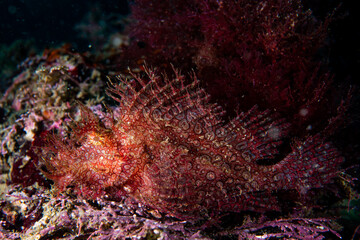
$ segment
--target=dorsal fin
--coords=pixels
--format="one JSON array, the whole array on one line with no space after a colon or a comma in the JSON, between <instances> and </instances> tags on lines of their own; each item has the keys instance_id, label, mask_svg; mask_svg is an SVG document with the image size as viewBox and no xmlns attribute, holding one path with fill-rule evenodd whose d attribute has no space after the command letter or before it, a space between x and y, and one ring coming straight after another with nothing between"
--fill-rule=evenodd
<instances>
[{"instance_id":1,"label":"dorsal fin","mask_svg":"<svg viewBox=\"0 0 360 240\"><path fill-rule=\"evenodd\" d=\"M166 76L161 77L155 74L152 70L145 68L148 80L147 82L137 75L132 74L132 79L126 79L122 77L118 77L120 84L115 84L111 82L111 85L107 92L110 96L121 104L122 110L122 116L125 118L130 115L135 118L140 117L149 118L156 122L163 121L168 121L173 118L179 118L183 115L192 114L190 117L193 121L206 118L206 123L209 127L221 123L220 117L225 113L221 107L216 104L209 104L209 95L203 89L199 87L199 82L194 73L188 84L184 76L174 69L175 77L170 79Z\"/></svg>"},{"instance_id":2,"label":"dorsal fin","mask_svg":"<svg viewBox=\"0 0 360 240\"><path fill-rule=\"evenodd\" d=\"M196 133L199 125L199 134L204 134L219 135L228 144L237 149L245 160L251 161L265 159L272 159L279 152L278 148L289 127L283 119L273 120L277 118L267 110L262 112L258 110L256 106L251 109L247 112L240 113L237 117L224 126L222 118L224 111L219 105L209 103L209 96L203 89L199 87L199 82L195 74L187 84L184 76L174 69L175 77L170 79L166 76L161 77L155 74L152 70L145 68L148 80L147 82L138 76L134 74L131 80L120 78L121 84L113 84L108 90L109 95L121 103L122 118L127 120L128 115L135 120L142 117L164 127L171 126L183 132L189 132Z\"/></svg>"},{"instance_id":3,"label":"dorsal fin","mask_svg":"<svg viewBox=\"0 0 360 240\"><path fill-rule=\"evenodd\" d=\"M279 153L278 150L279 145L282 144L282 139L287 133L289 126L284 119L278 119L268 110L260 112L256 105L247 112L240 113L236 118L229 122L226 126L231 133L225 140L229 144L239 151L244 159L250 162L255 160L268 159L274 158L275 155Z\"/></svg>"}]
</instances>

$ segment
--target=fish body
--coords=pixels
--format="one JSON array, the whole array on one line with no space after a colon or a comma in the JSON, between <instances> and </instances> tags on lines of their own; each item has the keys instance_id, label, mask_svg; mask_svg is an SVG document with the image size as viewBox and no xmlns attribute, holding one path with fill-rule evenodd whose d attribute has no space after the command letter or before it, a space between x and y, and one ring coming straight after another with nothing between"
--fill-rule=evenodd
<instances>
[{"instance_id":1,"label":"fish body","mask_svg":"<svg viewBox=\"0 0 360 240\"><path fill-rule=\"evenodd\" d=\"M178 218L190 218L206 216L212 213L227 212L278 210L278 203L272 193L281 190L294 189L304 194L309 189L323 186L335 176L342 159L336 150L328 143L324 143L318 135L310 137L294 145L284 157L270 164L259 164L261 160L271 160L282 155L281 146L290 126L282 119L278 119L269 111L260 111L255 107L225 123L223 117L225 113L219 105L209 103L209 96L199 85L195 75L187 85L186 78L175 71L175 78L170 80L165 77L159 77L148 69L148 82L135 75L133 80L121 79L120 84L112 84L107 93L120 103L119 113L106 128L88 108L82 107L82 121L76 125L70 138L64 141L55 136L50 137L41 153L45 169L44 174L53 181L61 191L71 184L79 194L93 198L107 194L134 198L141 203Z\"/></svg>"}]
</instances>

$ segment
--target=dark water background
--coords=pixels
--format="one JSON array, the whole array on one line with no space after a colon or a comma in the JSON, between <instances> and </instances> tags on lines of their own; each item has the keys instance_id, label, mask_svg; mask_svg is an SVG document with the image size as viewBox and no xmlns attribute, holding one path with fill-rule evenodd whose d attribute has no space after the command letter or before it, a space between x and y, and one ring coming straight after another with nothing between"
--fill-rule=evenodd
<instances>
[{"instance_id":1,"label":"dark water background","mask_svg":"<svg viewBox=\"0 0 360 240\"><path fill-rule=\"evenodd\" d=\"M89 43L84 39L79 37L79 31L76 30L75 26L83 21L89 11L101 10L103 15L98 17L102 19L116 15L125 15L129 13L128 3L124 0L107 0L103 1L97 0L76 1L72 0L63 0L59 1L51 0L0 0L0 44L10 44L18 39L35 39L35 44L40 48L57 46L66 42L71 43L77 48L84 51Z\"/></svg>"}]
</instances>

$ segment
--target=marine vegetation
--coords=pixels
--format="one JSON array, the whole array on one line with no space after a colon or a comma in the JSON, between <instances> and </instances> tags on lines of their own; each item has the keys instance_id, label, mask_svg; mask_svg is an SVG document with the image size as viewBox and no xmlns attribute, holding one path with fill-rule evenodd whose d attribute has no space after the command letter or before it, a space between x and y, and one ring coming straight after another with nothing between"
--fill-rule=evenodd
<instances>
[{"instance_id":1,"label":"marine vegetation","mask_svg":"<svg viewBox=\"0 0 360 240\"><path fill-rule=\"evenodd\" d=\"M0 238L13 239L286 239L338 239L351 230L356 237L356 224L345 224L357 218L358 189L355 169L359 154L355 143L343 144L350 131L341 131L349 124L355 89L340 84L327 65L325 41L336 11L321 19L297 0L235 1L196 0L186 1L135 0L130 3L131 13L128 18L112 16L109 21L126 25L109 36L98 36L99 26L94 20L105 16L98 11L84 19L90 21L78 24L78 30L85 29L98 48L91 52L77 53L69 44L28 57L8 79L12 82L0 99L0 151L1 163Z\"/></svg>"}]
</instances>

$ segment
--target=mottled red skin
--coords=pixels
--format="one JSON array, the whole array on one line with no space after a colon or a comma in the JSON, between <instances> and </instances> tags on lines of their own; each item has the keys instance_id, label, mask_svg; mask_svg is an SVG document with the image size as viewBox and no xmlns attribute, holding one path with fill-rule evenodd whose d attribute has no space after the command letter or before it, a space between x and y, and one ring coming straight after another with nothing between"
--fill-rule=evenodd
<instances>
[{"instance_id":1,"label":"mottled red skin","mask_svg":"<svg viewBox=\"0 0 360 240\"><path fill-rule=\"evenodd\" d=\"M120 102L120 116L110 122L110 127L105 128L89 109L82 107L82 119L73 130L70 138L64 141L60 136L52 136L48 138L40 154L44 165L44 174L54 182L61 191L71 184L79 194L92 198L109 194L114 197L127 196L167 214L181 218L197 218L220 212L238 212L244 210L264 211L278 209L276 199L270 195L273 191L285 189L295 189L302 193L311 188L320 187L329 182L336 173L342 158L328 143L323 143L319 136L309 137L303 142L295 143L290 154L280 161L269 166L259 165L258 161L262 159L273 159L279 152L280 146L289 126L282 120L276 120L269 111L261 112L254 108L246 113L241 113L234 119L225 124L222 119L223 111L219 106L207 103L209 96L197 86L196 78L186 85L183 76L176 74L174 80L162 79L150 71L148 75L149 80L145 81L138 77L132 80L125 80L109 89L110 95Z\"/></svg>"}]
</instances>

